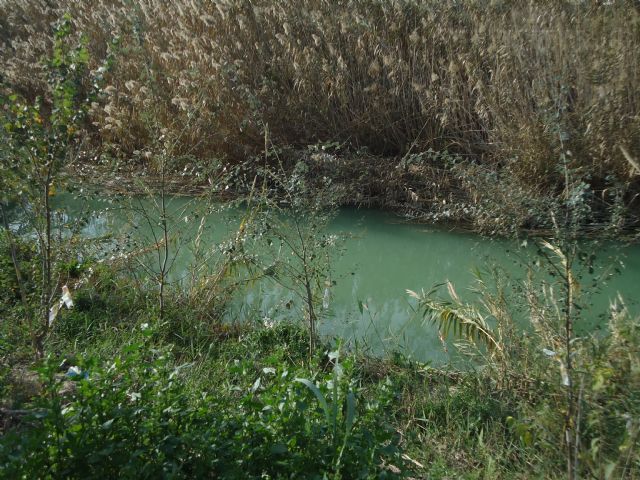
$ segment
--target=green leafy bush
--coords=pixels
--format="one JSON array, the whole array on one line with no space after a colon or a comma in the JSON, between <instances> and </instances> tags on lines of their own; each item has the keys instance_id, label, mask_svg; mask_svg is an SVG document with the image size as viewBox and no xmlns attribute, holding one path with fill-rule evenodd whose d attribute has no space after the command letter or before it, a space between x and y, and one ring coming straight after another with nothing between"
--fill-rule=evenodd
<instances>
[{"instance_id":1,"label":"green leafy bush","mask_svg":"<svg viewBox=\"0 0 640 480\"><path fill-rule=\"evenodd\" d=\"M382 413L385 403L356 405L356 396L351 389L346 396L332 396L331 407L341 418L344 398L348 398L346 423L339 431L327 423L325 413L305 386L294 380L296 374L285 366L267 367L257 371L250 362L242 361L232 365L236 381L223 392L200 392L196 395L185 387L184 381L192 364L175 365L169 348L156 349L145 341L129 345L110 362L104 363L93 357L61 363L50 356L39 370L44 387L44 393L33 400L30 415L19 429L6 433L0 440L0 476L11 478L284 478L292 476L310 478L365 478L394 475L383 468L383 461L402 466L394 431L384 422ZM317 392L344 391L349 385L348 372L337 365L332 373L311 375L308 381ZM143 331L143 337L151 338L154 332L149 328Z\"/></svg>"}]
</instances>

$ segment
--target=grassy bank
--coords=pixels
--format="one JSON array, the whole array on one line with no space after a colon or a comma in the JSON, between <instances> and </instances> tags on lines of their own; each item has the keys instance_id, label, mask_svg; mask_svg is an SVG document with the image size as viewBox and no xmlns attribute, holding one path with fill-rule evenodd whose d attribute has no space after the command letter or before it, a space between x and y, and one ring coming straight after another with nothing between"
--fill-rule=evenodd
<instances>
[{"instance_id":1,"label":"grassy bank","mask_svg":"<svg viewBox=\"0 0 640 480\"><path fill-rule=\"evenodd\" d=\"M556 360L541 352L547 341L536 336L504 338L497 356L468 342L463 350L475 356L476 370L435 369L397 354L377 359L325 338L310 358L307 327L292 314L291 323L226 325L211 315L211 308L180 290L167 292L166 312L160 322L155 290L145 290L123 269L97 264L77 274L92 277L74 292L74 308L61 311L47 339L47 356L32 365L32 349L15 278L3 277L1 344L0 474L7 478L104 478L104 474L126 478L380 478L561 478L566 468L563 446L564 402L566 392ZM582 339L575 357L581 368L574 378L579 384L579 472L595 478L639 478L640 466L637 446L640 384L639 325L620 309L610 313L609 333ZM6 242L0 258L5 273L11 264ZM21 249L21 262L25 267L35 255ZM486 303L498 302L487 295Z\"/></svg>"},{"instance_id":2,"label":"grassy bank","mask_svg":"<svg viewBox=\"0 0 640 480\"><path fill-rule=\"evenodd\" d=\"M92 140L80 154L87 162L111 164L113 159L156 168L155 153L150 148L161 134L177 139L172 169L197 166L204 171L245 162L262 165L267 124L269 148L307 158L309 145L335 155L316 155L315 161L338 175L367 201L409 210L412 215L432 220L448 216L470 220L484 217L477 225L485 231L501 230L501 223L489 221L497 216L525 228L542 222L529 212L533 205L545 210L545 200L562 194L565 166L592 186L593 224L606 223L602 213L614 204L628 208L627 224L636 222L638 181L630 162L640 158L640 126L638 89L640 16L634 1L598 2L429 1L259 2L154 2L100 1L89 4L71 1L5 1L0 4L0 61L3 83L30 99L47 92L47 73L40 60L51 52L51 24L69 12L75 36L86 44L90 60L83 86L87 91L98 78L100 92L93 100L86 125ZM370 163L375 166L375 177L358 175ZM387 172L397 169L404 173L389 184ZM442 170L450 181L438 181Z\"/></svg>"}]
</instances>

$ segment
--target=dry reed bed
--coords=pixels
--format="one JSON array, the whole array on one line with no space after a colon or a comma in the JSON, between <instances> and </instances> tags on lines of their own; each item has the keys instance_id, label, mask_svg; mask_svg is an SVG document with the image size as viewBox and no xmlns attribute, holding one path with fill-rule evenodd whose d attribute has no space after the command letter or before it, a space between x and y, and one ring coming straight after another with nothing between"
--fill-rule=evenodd
<instances>
[{"instance_id":1,"label":"dry reed bed","mask_svg":"<svg viewBox=\"0 0 640 480\"><path fill-rule=\"evenodd\" d=\"M560 152L570 150L572 167L588 169L602 186L610 175L626 180L630 169L619 147L640 158L640 13L636 2L469 0L461 3L430 0L222 0L218 1L110 0L0 0L0 74L5 82L31 98L44 91L44 75L38 63L50 47L52 22L69 11L79 34L85 35L96 70L111 53L115 61L106 73L106 83L90 114L94 137L102 146L123 157L148 145L158 130L180 138L179 153L200 159L219 158L234 162L260 152L264 146L264 124L268 124L273 144L301 146L334 139L381 156L391 157L433 148L467 155L487 165L508 165L510 174L524 183L554 183Z\"/></svg>"}]
</instances>

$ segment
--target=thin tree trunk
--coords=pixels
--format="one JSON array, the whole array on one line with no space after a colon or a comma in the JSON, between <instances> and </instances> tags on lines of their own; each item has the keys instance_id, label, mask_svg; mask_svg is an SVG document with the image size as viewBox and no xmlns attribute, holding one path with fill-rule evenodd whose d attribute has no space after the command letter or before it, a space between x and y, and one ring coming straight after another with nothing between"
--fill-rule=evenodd
<instances>
[{"instance_id":1,"label":"thin tree trunk","mask_svg":"<svg viewBox=\"0 0 640 480\"><path fill-rule=\"evenodd\" d=\"M9 226L4 207L0 202L0 210L2 215L4 227L9 241L10 253L20 293L21 301L26 310L28 304L26 290L23 280L15 242L14 238Z\"/></svg>"},{"instance_id":2,"label":"thin tree trunk","mask_svg":"<svg viewBox=\"0 0 640 480\"><path fill-rule=\"evenodd\" d=\"M313 299L309 276L308 277L306 265L305 266L305 284L307 304L309 319L309 327L310 325L309 334L310 343L309 345L310 355L310 359L313 355L315 350L316 333L315 329L316 325L316 316L315 311L313 305Z\"/></svg>"},{"instance_id":3,"label":"thin tree trunk","mask_svg":"<svg viewBox=\"0 0 640 480\"><path fill-rule=\"evenodd\" d=\"M161 169L161 224L163 232L163 239L164 243L163 250L163 258L161 259L160 268L159 297L159 306L160 310L159 315L161 323L164 319L165 304L164 299L164 291L166 280L168 258L169 256L169 248L168 229L166 212L165 185L165 171L164 160L163 158Z\"/></svg>"},{"instance_id":4,"label":"thin tree trunk","mask_svg":"<svg viewBox=\"0 0 640 480\"><path fill-rule=\"evenodd\" d=\"M565 279L566 284L565 315L565 343L566 355L565 359L566 365L568 382L567 389L567 411L565 419L565 437L567 452L567 472L569 480L574 480L576 477L576 464L574 439L576 435L575 414L575 404L573 382L573 367L572 350L573 328L573 291L571 267L571 262L569 258L565 258Z\"/></svg>"},{"instance_id":5,"label":"thin tree trunk","mask_svg":"<svg viewBox=\"0 0 640 480\"><path fill-rule=\"evenodd\" d=\"M41 311L40 315L42 324L40 332L35 335L34 349L35 349L36 358L42 358L44 354L44 340L49 330L49 309L52 292L51 291L52 262L51 255L51 230L52 226L51 209L49 195L49 191L51 183L51 167L49 165L42 192L43 196L44 216L45 223L44 228L44 235L40 235L41 241L41 268L42 272L41 291L41 300L40 305Z\"/></svg>"}]
</instances>

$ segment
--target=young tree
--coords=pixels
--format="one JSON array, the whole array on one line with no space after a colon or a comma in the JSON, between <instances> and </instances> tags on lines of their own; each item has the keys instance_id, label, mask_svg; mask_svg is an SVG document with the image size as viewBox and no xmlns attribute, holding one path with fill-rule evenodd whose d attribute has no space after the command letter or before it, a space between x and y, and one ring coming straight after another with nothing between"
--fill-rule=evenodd
<instances>
[{"instance_id":1,"label":"young tree","mask_svg":"<svg viewBox=\"0 0 640 480\"><path fill-rule=\"evenodd\" d=\"M262 194L258 196L258 206L255 220L265 253L261 257L264 275L279 285L293 293L301 302L309 329L309 356L314 354L318 337L319 306L326 302L331 284L330 275L331 259L338 252L338 236L327 233L326 228L335 214L336 207L334 189L329 179L323 179L312 186L308 183L308 166L302 161L297 163L291 172L287 172L280 163L278 168L265 167L258 173L262 180Z\"/></svg>"},{"instance_id":2,"label":"young tree","mask_svg":"<svg viewBox=\"0 0 640 480\"><path fill-rule=\"evenodd\" d=\"M72 161L80 140L78 134L90 101L82 84L88 70L88 52L82 41L73 47L70 42L72 31L71 19L66 16L56 25L52 57L45 64L48 75L48 89L45 97L29 101L3 87L0 97L2 116L4 148L0 153L0 167L2 171L2 201L3 217L10 205L22 210L24 224L36 240L40 262L39 276L40 281L38 306L30 321L33 346L37 357L42 357L44 350L44 340L48 333L55 315L51 309L58 287L55 277L57 257L57 247L54 233L55 223L55 213L51 201L66 165ZM21 284L20 266L14 254L14 265L18 279ZM10 238L12 234L6 221L3 226Z\"/></svg>"}]
</instances>

